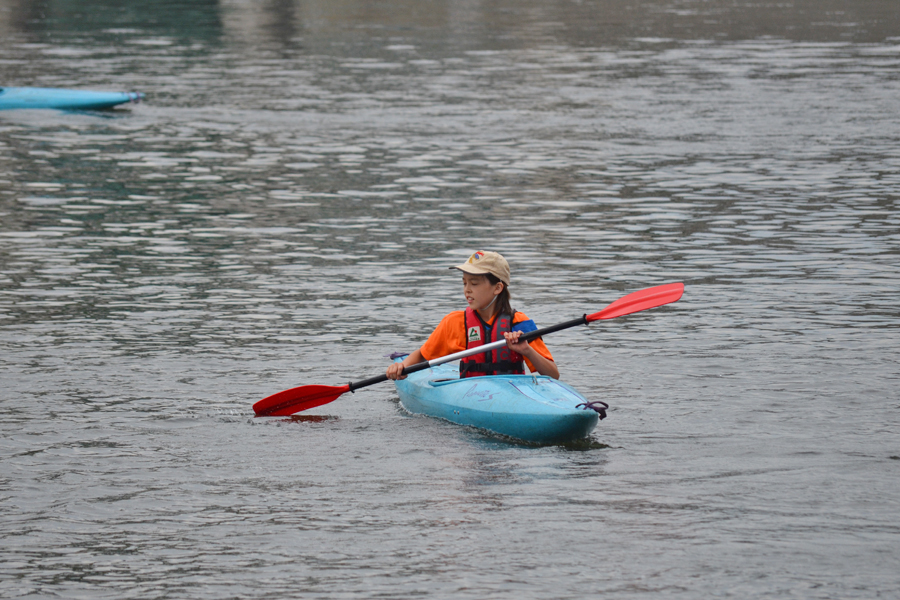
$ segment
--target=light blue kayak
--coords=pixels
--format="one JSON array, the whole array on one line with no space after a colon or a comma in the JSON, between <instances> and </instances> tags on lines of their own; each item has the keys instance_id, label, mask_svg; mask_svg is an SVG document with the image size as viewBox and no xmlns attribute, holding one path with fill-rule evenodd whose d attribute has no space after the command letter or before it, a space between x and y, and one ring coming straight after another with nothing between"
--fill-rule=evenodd
<instances>
[{"instance_id":1,"label":"light blue kayak","mask_svg":"<svg viewBox=\"0 0 900 600\"><path fill-rule=\"evenodd\" d=\"M139 102L145 94L134 92L105 92L48 88L16 87L5 87L0 89L0 109L41 109L84 110L103 109L130 102L134 103Z\"/></svg>"},{"instance_id":2,"label":"light blue kayak","mask_svg":"<svg viewBox=\"0 0 900 600\"><path fill-rule=\"evenodd\" d=\"M531 375L486 376L460 379L457 367L443 364L410 374L406 379L395 382L402 405L410 412L442 418L457 424L472 426L521 440L538 443L561 443L584 438L595 428L600 417L589 401L568 385L546 376Z\"/></svg>"}]
</instances>

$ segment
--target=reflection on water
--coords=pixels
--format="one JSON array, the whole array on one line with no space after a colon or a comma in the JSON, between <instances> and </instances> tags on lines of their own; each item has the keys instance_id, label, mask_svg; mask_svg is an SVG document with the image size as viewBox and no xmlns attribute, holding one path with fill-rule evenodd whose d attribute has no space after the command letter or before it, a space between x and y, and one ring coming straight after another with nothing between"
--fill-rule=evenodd
<instances>
[{"instance_id":1,"label":"reflection on water","mask_svg":"<svg viewBox=\"0 0 900 600\"><path fill-rule=\"evenodd\" d=\"M847 598L896 593L896 379L900 156L897 6L895 2L696 3L692 2L306 2L103 2L0 0L0 84L143 90L145 104L106 112L0 111L0 398L3 414L3 579L16 582L11 596L386 596L521 597L649 596L657 590L687 598L729 588L736 595L820 595ZM444 313L460 306L458 282L446 269L478 248L498 249L513 263L515 304L544 326L595 311L630 291L664 282L686 281L686 296L677 304L547 338L567 383L613 407L590 439L561 447L530 447L403 411L390 385L374 386L292 419L252 419L251 403L273 392L305 383L338 384L383 372L387 352L415 348Z\"/></svg>"},{"instance_id":2,"label":"reflection on water","mask_svg":"<svg viewBox=\"0 0 900 600\"><path fill-rule=\"evenodd\" d=\"M76 0L4 0L0 8L0 21L8 32L50 36L91 36L91 41L108 41L103 34L153 33L182 40L217 40L225 28L230 38L257 43L287 43L299 36L324 35L364 41L372 36L395 35L416 38L416 42L470 42L472 37L494 38L504 44L519 47L565 39L578 45L600 46L609 41L617 42L650 37L703 40L742 40L771 36L801 41L881 42L897 34L898 6L891 0L871 0L862 4L836 0L800 0L790 3L763 2L739 4L723 2L678 2L658 0L624 3L613 0L589 0L575 3L557 0L535 3L472 0L419 2L415 0L397 0L376 3L357 0L154 0L142 3L108 0L93 1L89 9Z\"/></svg>"}]
</instances>

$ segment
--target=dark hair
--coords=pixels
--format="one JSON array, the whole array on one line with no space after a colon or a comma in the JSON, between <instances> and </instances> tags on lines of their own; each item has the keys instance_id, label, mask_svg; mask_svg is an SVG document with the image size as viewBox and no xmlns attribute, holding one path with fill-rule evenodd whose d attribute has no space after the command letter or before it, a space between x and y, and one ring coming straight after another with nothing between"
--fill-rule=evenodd
<instances>
[{"instance_id":1,"label":"dark hair","mask_svg":"<svg viewBox=\"0 0 900 600\"><path fill-rule=\"evenodd\" d=\"M508 314L511 318L514 317L514 312L510 305L511 295L507 284L491 273L485 274L492 286L497 284L499 282L503 282L503 289L496 298L496 310L495 314Z\"/></svg>"}]
</instances>

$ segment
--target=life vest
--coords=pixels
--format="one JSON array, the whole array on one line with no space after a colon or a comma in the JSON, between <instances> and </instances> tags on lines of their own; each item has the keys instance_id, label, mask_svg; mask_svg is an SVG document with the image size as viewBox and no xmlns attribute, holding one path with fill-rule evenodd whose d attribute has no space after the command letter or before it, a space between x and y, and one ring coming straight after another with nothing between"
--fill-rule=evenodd
<instances>
[{"instance_id":1,"label":"life vest","mask_svg":"<svg viewBox=\"0 0 900 600\"><path fill-rule=\"evenodd\" d=\"M460 378L489 375L508 374L525 374L523 357L505 345L491 351L463 358L460 362ZM496 317L493 326L488 325L475 310L470 307L465 310L466 348L469 349L504 339L503 333L512 331L513 316L501 314Z\"/></svg>"}]
</instances>

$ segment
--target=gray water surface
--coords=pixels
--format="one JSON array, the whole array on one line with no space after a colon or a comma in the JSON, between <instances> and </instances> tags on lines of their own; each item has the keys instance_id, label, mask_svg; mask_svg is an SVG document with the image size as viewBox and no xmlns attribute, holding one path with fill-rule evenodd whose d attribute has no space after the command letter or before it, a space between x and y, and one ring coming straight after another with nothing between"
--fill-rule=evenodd
<instances>
[{"instance_id":1,"label":"gray water surface","mask_svg":"<svg viewBox=\"0 0 900 600\"><path fill-rule=\"evenodd\" d=\"M900 307L900 6L894 1L760 3L657 1L148 1L0 0L0 85L144 91L146 103L106 112L0 111L0 596L6 598L702 598L884 598L900 596ZM458 277L446 269L478 249L497 249L511 260L514 304L543 326L597 311L628 292L667 282L685 281L685 297L678 304L547 336L565 382L613 407L587 441L539 448L405 412L391 384L370 387L292 419L253 419L251 403L278 390L310 383L338 385L383 373L389 352L416 348L445 313L463 306Z\"/></svg>"}]
</instances>

